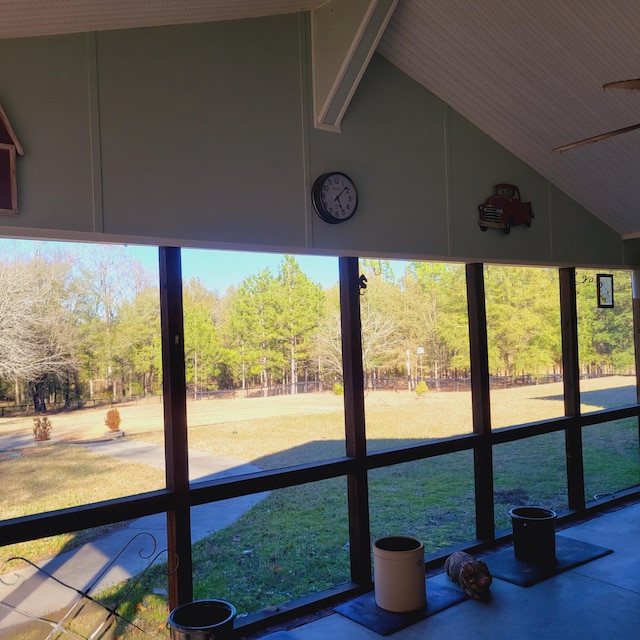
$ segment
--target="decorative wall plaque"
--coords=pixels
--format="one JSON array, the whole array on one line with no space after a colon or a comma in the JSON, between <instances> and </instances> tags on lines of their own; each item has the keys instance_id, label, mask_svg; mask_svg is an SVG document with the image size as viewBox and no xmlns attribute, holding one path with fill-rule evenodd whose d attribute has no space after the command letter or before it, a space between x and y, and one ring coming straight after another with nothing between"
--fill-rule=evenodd
<instances>
[{"instance_id":1,"label":"decorative wall plaque","mask_svg":"<svg viewBox=\"0 0 640 640\"><path fill-rule=\"evenodd\" d=\"M598 307L603 308L614 308L613 274L611 274L597 274Z\"/></svg>"},{"instance_id":2,"label":"decorative wall plaque","mask_svg":"<svg viewBox=\"0 0 640 640\"><path fill-rule=\"evenodd\" d=\"M495 185L493 194L486 199L484 203L479 205L479 216L478 223L482 231L486 231L488 227L503 229L505 234L509 234L513 226L522 225L531 226L534 215L531 202L522 202L519 188L513 184L502 183Z\"/></svg>"},{"instance_id":3,"label":"decorative wall plaque","mask_svg":"<svg viewBox=\"0 0 640 640\"><path fill-rule=\"evenodd\" d=\"M24 155L23 150L17 138L1 105L0 106L0 214L18 214L17 188L16 167L16 155Z\"/></svg>"}]
</instances>

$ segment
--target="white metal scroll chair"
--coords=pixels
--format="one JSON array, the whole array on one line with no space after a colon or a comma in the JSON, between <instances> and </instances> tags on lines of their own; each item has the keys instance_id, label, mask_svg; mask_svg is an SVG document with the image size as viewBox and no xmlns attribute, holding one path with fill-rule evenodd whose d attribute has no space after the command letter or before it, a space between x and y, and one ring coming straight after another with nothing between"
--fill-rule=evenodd
<instances>
[{"instance_id":1,"label":"white metal scroll chair","mask_svg":"<svg viewBox=\"0 0 640 640\"><path fill-rule=\"evenodd\" d=\"M157 545L155 538L150 533L142 532L135 535L105 567L96 575L84 590L68 584L54 575L25 558L16 556L9 558L7 563L20 561L35 569L38 575L72 592L70 600L72 604L66 604L62 613L41 615L24 609L15 603L0 600L1 606L25 618L25 624L31 623L36 624L43 630L41 637L50 640L61 638L70 638L74 640L98 640L107 638L117 623L122 622L125 628L130 627L138 636L152 638L166 637L144 629L139 624L124 617L117 611L123 603L152 567L156 563L163 557L168 557L169 550L156 551ZM115 604L107 605L100 602L92 593L106 575L127 552L135 553L147 563L144 569L128 581L125 586L118 594ZM20 574L15 573L10 576L0 577L0 581L6 586L14 588L24 581Z\"/></svg>"}]
</instances>

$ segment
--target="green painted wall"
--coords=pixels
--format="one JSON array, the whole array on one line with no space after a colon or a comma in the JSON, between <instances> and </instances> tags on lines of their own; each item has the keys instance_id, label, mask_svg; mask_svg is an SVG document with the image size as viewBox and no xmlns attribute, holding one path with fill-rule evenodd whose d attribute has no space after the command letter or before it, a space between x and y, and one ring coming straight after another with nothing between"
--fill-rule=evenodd
<instances>
[{"instance_id":1,"label":"green painted wall","mask_svg":"<svg viewBox=\"0 0 640 640\"><path fill-rule=\"evenodd\" d=\"M30 39L0 40L0 100L27 154L18 159L19 216L0 218L1 235L369 256L611 266L639 263L639 250L627 248L619 236L382 57L374 55L337 134L312 127L309 19L305 13L259 19ZM342 225L326 225L314 214L308 194L314 177L327 170L344 170L359 184L360 206L354 218ZM514 182L533 205L536 216L531 228L515 227L508 237L498 230L479 231L476 208L498 182Z\"/></svg>"},{"instance_id":2,"label":"green painted wall","mask_svg":"<svg viewBox=\"0 0 640 640\"><path fill-rule=\"evenodd\" d=\"M17 161L19 216L0 217L0 234L3 227L16 228L15 232L47 236L47 230L56 230L64 236L70 232L88 232L100 229L94 199L94 172L99 166L95 125L96 104L95 98L93 37L85 34L61 37L7 40L0 40L0 101L26 154Z\"/></svg>"}]
</instances>

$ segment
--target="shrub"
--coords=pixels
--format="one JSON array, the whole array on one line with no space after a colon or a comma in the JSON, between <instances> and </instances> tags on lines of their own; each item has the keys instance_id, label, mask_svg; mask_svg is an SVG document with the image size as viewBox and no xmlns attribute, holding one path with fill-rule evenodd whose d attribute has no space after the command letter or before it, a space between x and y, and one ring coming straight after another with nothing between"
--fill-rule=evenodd
<instances>
[{"instance_id":1,"label":"shrub","mask_svg":"<svg viewBox=\"0 0 640 640\"><path fill-rule=\"evenodd\" d=\"M419 398L424 396L427 394L428 390L428 386L424 380L420 380L422 381L419 381L416 387L416 394Z\"/></svg>"},{"instance_id":2,"label":"shrub","mask_svg":"<svg viewBox=\"0 0 640 640\"><path fill-rule=\"evenodd\" d=\"M344 388L342 384L340 383L334 383L333 389L333 393L336 395L344 395Z\"/></svg>"},{"instance_id":3,"label":"shrub","mask_svg":"<svg viewBox=\"0 0 640 640\"><path fill-rule=\"evenodd\" d=\"M104 421L109 431L114 432L119 431L120 426L121 422L121 418L119 412L116 408L111 408L107 413Z\"/></svg>"},{"instance_id":4,"label":"shrub","mask_svg":"<svg viewBox=\"0 0 640 640\"><path fill-rule=\"evenodd\" d=\"M50 421L48 417L44 416L33 417L33 432L35 441L40 442L46 441L50 439L51 435L52 426Z\"/></svg>"}]
</instances>

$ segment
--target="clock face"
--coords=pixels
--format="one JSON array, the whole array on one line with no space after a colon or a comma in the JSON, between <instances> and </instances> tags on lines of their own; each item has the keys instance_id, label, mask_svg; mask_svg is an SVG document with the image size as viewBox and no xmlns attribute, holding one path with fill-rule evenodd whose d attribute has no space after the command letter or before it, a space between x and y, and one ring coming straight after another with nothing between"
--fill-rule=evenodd
<instances>
[{"instance_id":1,"label":"clock face","mask_svg":"<svg viewBox=\"0 0 640 640\"><path fill-rule=\"evenodd\" d=\"M339 172L331 172L319 176L314 183L312 190L312 199L315 210L323 220L332 224L343 222L351 218L357 209L358 201L357 190L354 183L346 174Z\"/></svg>"}]
</instances>

